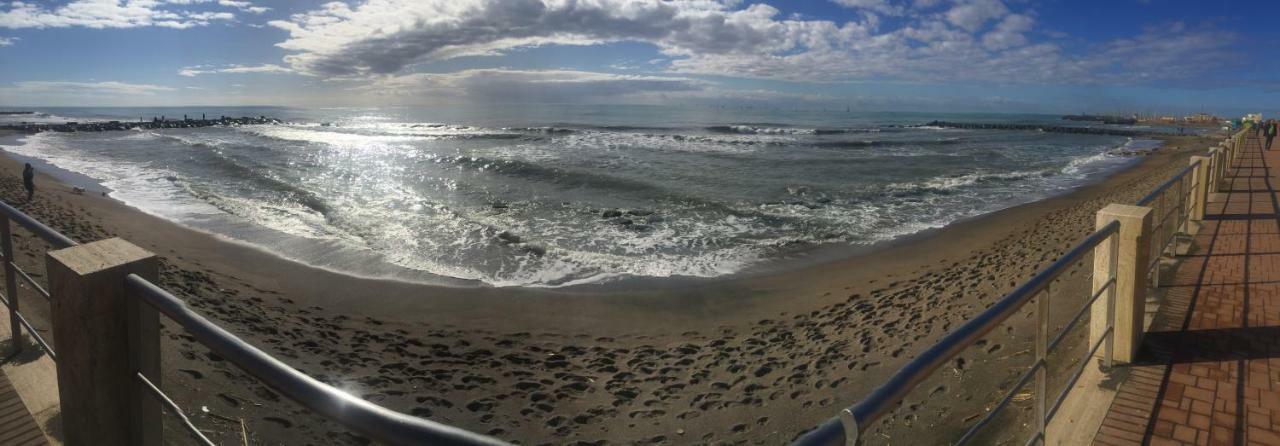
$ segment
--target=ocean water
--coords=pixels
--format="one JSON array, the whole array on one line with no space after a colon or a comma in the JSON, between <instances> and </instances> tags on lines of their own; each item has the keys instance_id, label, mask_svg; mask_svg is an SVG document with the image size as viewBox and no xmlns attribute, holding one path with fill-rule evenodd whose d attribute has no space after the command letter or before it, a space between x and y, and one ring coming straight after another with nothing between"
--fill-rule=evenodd
<instances>
[{"instance_id":1,"label":"ocean water","mask_svg":"<svg viewBox=\"0 0 1280 446\"><path fill-rule=\"evenodd\" d=\"M0 116L0 122L119 120L212 116L271 116L289 124L91 133L41 133L5 143L2 149L93 178L113 197L149 213L321 267L357 274L428 282L553 287L647 277L718 277L772 266L818 247L869 245L1071 190L1134 162L1111 152L1155 142L1120 137L1029 132L942 129L919 126L929 121L1066 123L1055 116L1023 115L892 113L714 107L532 105L455 108L84 108L38 109L39 115Z\"/></svg>"}]
</instances>

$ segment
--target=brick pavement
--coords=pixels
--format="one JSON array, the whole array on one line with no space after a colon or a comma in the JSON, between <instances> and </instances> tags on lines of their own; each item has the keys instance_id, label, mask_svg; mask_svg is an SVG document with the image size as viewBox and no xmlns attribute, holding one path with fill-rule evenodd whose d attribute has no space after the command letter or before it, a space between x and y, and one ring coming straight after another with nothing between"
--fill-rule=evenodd
<instances>
[{"instance_id":1,"label":"brick pavement","mask_svg":"<svg viewBox=\"0 0 1280 446\"><path fill-rule=\"evenodd\" d=\"M1167 444L1228 445L1280 445L1280 144L1272 151L1263 151L1257 139L1249 139L1227 176L1217 200L1208 206L1204 226L1195 237L1192 249L1161 281L1163 297L1136 364L1117 370L1125 377L1093 443L1105 445Z\"/></svg>"}]
</instances>

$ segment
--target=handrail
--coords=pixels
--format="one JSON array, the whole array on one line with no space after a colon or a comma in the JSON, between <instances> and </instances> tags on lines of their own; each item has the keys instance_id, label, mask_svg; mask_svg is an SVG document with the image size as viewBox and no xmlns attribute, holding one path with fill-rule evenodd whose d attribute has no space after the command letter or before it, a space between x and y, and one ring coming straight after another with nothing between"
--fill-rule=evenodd
<instances>
[{"instance_id":1,"label":"handrail","mask_svg":"<svg viewBox=\"0 0 1280 446\"><path fill-rule=\"evenodd\" d=\"M14 208L7 203L0 201L0 211L8 218L13 220L33 233L54 246L55 250L78 245L78 243L70 238L45 225L37 220Z\"/></svg>"},{"instance_id":2,"label":"handrail","mask_svg":"<svg viewBox=\"0 0 1280 446\"><path fill-rule=\"evenodd\" d=\"M125 288L131 294L137 296L184 328L195 338L211 350L277 391L310 409L380 442L397 445L439 444L446 445L507 445L502 441L454 427L393 411L364 400L315 379L293 368L249 344L188 308L183 301L141 277L131 274L125 278Z\"/></svg>"},{"instance_id":3,"label":"handrail","mask_svg":"<svg viewBox=\"0 0 1280 446\"><path fill-rule=\"evenodd\" d=\"M10 314L12 354L21 353L23 344L20 340L23 327L56 364L57 356L49 344L20 312L20 303L16 279L21 277L39 294L47 299L49 295L47 291L32 279L28 273L18 266L13 255L12 237L10 221L15 221L57 249L65 248L77 245L76 241L64 235L0 200L0 256L3 260L3 268L5 272L3 298L0 302L6 306Z\"/></svg>"},{"instance_id":4,"label":"handrail","mask_svg":"<svg viewBox=\"0 0 1280 446\"><path fill-rule=\"evenodd\" d=\"M809 446L823 445L836 446L845 445L848 438L854 438L868 426L898 405L900 401L931 374L1025 306L1063 272L1085 254L1111 236L1118 234L1120 226L1119 221L1112 221L1084 239L1064 255L981 313L950 333L931 347L918 355L893 374L888 380L855 405L843 410L840 415L831 419L798 439L795 444Z\"/></svg>"},{"instance_id":5,"label":"handrail","mask_svg":"<svg viewBox=\"0 0 1280 446\"><path fill-rule=\"evenodd\" d=\"M1200 161L1196 161L1178 172L1171 178L1155 188L1152 192L1140 199L1136 204L1138 206L1145 206L1149 204L1167 189L1180 180L1189 173L1199 166Z\"/></svg>"},{"instance_id":6,"label":"handrail","mask_svg":"<svg viewBox=\"0 0 1280 446\"><path fill-rule=\"evenodd\" d=\"M138 297L183 327L198 341L280 393L300 403L307 408L378 441L395 445L439 444L444 445L504 445L508 443L483 435L384 408L314 379L256 348L191 310L180 299L137 275L128 275L123 285L130 294ZM0 302L9 307L14 325L14 345L17 350L21 343L17 342L20 327L24 328L56 363L55 352L18 310L15 279L20 278L29 283L38 294L48 298L48 292L35 281L13 261L9 220L14 221L58 249L76 246L77 242L0 200L0 242L6 275L6 291L0 294ZM147 377L139 372L136 377L178 416L189 431L195 428L173 401ZM196 431L205 444L209 441Z\"/></svg>"}]
</instances>

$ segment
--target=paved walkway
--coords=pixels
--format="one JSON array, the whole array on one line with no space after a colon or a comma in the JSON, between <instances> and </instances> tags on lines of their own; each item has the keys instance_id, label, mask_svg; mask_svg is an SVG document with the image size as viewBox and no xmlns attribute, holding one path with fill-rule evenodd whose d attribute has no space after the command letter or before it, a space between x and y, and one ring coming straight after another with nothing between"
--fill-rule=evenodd
<instances>
[{"instance_id":1,"label":"paved walkway","mask_svg":"<svg viewBox=\"0 0 1280 446\"><path fill-rule=\"evenodd\" d=\"M1232 167L1215 201L1206 208L1205 224L1196 236L1190 254L1181 258L1171 278L1160 285L1165 297L1145 339L1139 364L1123 369L1127 374L1095 439L1095 444L1118 445L1153 444L1280 445L1280 141L1273 151L1263 151L1257 139L1249 139Z\"/></svg>"},{"instance_id":2,"label":"paved walkway","mask_svg":"<svg viewBox=\"0 0 1280 446\"><path fill-rule=\"evenodd\" d=\"M25 446L48 445L45 436L4 373L0 371L0 445L13 446Z\"/></svg>"}]
</instances>

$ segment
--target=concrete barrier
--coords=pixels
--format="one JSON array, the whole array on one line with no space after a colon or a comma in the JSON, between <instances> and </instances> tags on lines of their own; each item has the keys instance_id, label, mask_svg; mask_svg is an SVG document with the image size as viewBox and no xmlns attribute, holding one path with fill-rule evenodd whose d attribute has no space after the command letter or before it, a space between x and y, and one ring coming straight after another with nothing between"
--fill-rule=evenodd
<instances>
[{"instance_id":1,"label":"concrete barrier","mask_svg":"<svg viewBox=\"0 0 1280 446\"><path fill-rule=\"evenodd\" d=\"M126 297L123 279L132 273L154 281L158 275L158 257L122 239L114 238L48 252L46 258L52 302L51 316L54 340L58 353L57 373L64 433L67 445L130 446L157 446L161 444L161 413L159 403L135 376L136 370L154 381L159 381L159 314L152 308Z\"/></svg>"},{"instance_id":2,"label":"concrete barrier","mask_svg":"<svg viewBox=\"0 0 1280 446\"><path fill-rule=\"evenodd\" d=\"M1099 229L1115 220L1121 222L1118 237L1115 269L1116 281L1114 285L1116 294L1114 320L1114 361L1132 363L1137 354L1141 341L1146 298L1147 266L1149 261L1153 214L1151 207L1111 204L1098 212L1096 223ZM1111 245L1103 243L1095 248L1093 263L1093 288L1095 293L1101 290L1109 280L1112 260ZM1100 298L1091 308L1090 329L1090 344L1098 342L1105 333L1108 308L1106 301Z\"/></svg>"}]
</instances>

